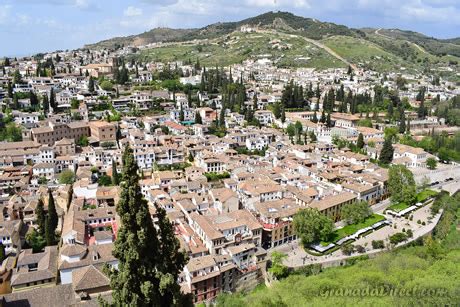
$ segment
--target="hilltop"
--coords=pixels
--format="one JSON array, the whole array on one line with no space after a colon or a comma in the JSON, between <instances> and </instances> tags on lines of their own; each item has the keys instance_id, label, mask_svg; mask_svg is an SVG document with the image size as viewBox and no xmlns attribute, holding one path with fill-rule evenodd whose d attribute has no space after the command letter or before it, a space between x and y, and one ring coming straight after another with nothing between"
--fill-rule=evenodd
<instances>
[{"instance_id":1,"label":"hilltop","mask_svg":"<svg viewBox=\"0 0 460 307\"><path fill-rule=\"evenodd\" d=\"M85 46L89 48L117 48L128 45L137 46L160 42L165 44L156 48L145 50L135 56L142 59L158 61L200 59L206 65L226 65L240 62L246 59L267 55L281 67L291 65L317 68L321 69L346 66L350 64L382 72L399 71L406 71L414 73L421 73L431 70L445 77L458 78L460 55L460 38L446 39L437 39L420 33L395 29L375 29L371 28L355 29L336 24L298 16L288 12L268 12L261 15L235 22L215 23L199 29L179 29L157 28L141 34L125 37L119 37ZM279 40L279 44L274 47L273 39ZM253 30L251 31L240 31L244 28Z\"/></svg>"}]
</instances>

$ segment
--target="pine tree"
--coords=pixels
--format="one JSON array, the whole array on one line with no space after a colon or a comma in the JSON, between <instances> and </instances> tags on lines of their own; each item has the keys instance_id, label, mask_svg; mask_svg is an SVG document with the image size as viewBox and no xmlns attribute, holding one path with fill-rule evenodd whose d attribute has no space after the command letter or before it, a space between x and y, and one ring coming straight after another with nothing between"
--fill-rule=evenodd
<instances>
[{"instance_id":1,"label":"pine tree","mask_svg":"<svg viewBox=\"0 0 460 307\"><path fill-rule=\"evenodd\" d=\"M36 215L36 222L38 226L39 233L43 236L45 233L45 225L46 217L44 209L44 205L42 200L41 197L38 201L38 202L35 213Z\"/></svg>"},{"instance_id":2,"label":"pine tree","mask_svg":"<svg viewBox=\"0 0 460 307\"><path fill-rule=\"evenodd\" d=\"M48 204L48 211L49 227L53 230L53 234L56 229L58 225L58 217L55 205L54 197L53 196L51 190L48 190L48 199L49 197Z\"/></svg>"},{"instance_id":3,"label":"pine tree","mask_svg":"<svg viewBox=\"0 0 460 307\"><path fill-rule=\"evenodd\" d=\"M390 164L393 159L394 148L393 148L392 144L391 137L387 137L384 142L379 158L379 162L386 165Z\"/></svg>"},{"instance_id":4,"label":"pine tree","mask_svg":"<svg viewBox=\"0 0 460 307\"><path fill-rule=\"evenodd\" d=\"M117 165L115 161L115 160L112 159L112 176L111 181L112 179L112 184L116 186L119 184L119 175L117 169Z\"/></svg>"},{"instance_id":5,"label":"pine tree","mask_svg":"<svg viewBox=\"0 0 460 307\"><path fill-rule=\"evenodd\" d=\"M364 147L364 143L363 134L361 133L359 133L357 141L357 148L362 149Z\"/></svg>"},{"instance_id":6,"label":"pine tree","mask_svg":"<svg viewBox=\"0 0 460 307\"><path fill-rule=\"evenodd\" d=\"M177 242L173 242L172 236L174 235L165 221L161 212L160 215L162 221L158 220L159 232L155 228L149 213L147 201L143 198L139 184L138 167L131 148L126 146L123 156L123 169L120 200L117 205L116 209L121 221L113 253L119 262L118 269L113 269L110 273L113 300L117 306L127 305L134 306L170 306L184 304L182 294L176 285L176 278L183 266L185 259L181 260L179 255Z\"/></svg>"}]
</instances>

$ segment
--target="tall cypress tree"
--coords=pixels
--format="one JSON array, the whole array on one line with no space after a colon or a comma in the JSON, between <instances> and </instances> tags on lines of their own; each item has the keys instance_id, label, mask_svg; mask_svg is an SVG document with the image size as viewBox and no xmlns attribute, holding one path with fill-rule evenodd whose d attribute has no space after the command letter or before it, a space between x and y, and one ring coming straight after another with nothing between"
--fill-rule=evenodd
<instances>
[{"instance_id":1,"label":"tall cypress tree","mask_svg":"<svg viewBox=\"0 0 460 307\"><path fill-rule=\"evenodd\" d=\"M49 246L54 245L55 243L55 230L52 226L52 222L49 215L48 215L45 220L45 237L46 245Z\"/></svg>"},{"instance_id":2,"label":"tall cypress tree","mask_svg":"<svg viewBox=\"0 0 460 307\"><path fill-rule=\"evenodd\" d=\"M112 159L112 184L116 186L117 185L119 184L119 174L118 174L116 162Z\"/></svg>"},{"instance_id":3,"label":"tall cypress tree","mask_svg":"<svg viewBox=\"0 0 460 307\"><path fill-rule=\"evenodd\" d=\"M44 205L42 199L39 199L38 202L35 213L37 221L36 220L39 229L39 233L43 236L45 232L45 223L46 217L44 209Z\"/></svg>"},{"instance_id":4,"label":"tall cypress tree","mask_svg":"<svg viewBox=\"0 0 460 307\"><path fill-rule=\"evenodd\" d=\"M359 133L357 141L357 148L362 149L364 147L364 143L363 134L361 133Z\"/></svg>"},{"instance_id":5,"label":"tall cypress tree","mask_svg":"<svg viewBox=\"0 0 460 307\"><path fill-rule=\"evenodd\" d=\"M48 190L48 198L49 196L48 205L48 217L50 225L49 225L51 229L52 227L53 232L53 234L56 229L58 224L58 217L55 205L55 203L51 190Z\"/></svg>"},{"instance_id":6,"label":"tall cypress tree","mask_svg":"<svg viewBox=\"0 0 460 307\"><path fill-rule=\"evenodd\" d=\"M127 305L132 306L170 306L183 304L183 298L177 286L175 278L186 261L176 254L178 247L176 243L172 244L171 233L167 228L172 226L164 222L164 217L160 212L159 234L154 226L148 210L147 201L143 198L139 184L138 167L131 148L126 146L123 156L123 170L121 186L121 196L116 209L121 221L114 248L113 255L119 260L118 269L110 271L112 293L114 305L121 306Z\"/></svg>"}]
</instances>

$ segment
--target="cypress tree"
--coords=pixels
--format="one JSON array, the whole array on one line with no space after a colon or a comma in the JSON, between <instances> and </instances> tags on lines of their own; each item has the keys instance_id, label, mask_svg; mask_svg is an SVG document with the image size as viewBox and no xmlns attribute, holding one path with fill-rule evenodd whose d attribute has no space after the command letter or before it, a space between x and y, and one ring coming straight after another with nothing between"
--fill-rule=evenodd
<instances>
[{"instance_id":1,"label":"cypress tree","mask_svg":"<svg viewBox=\"0 0 460 307\"><path fill-rule=\"evenodd\" d=\"M12 85L10 81L8 81L7 90L8 96L9 98L13 98L13 92Z\"/></svg>"},{"instance_id":2,"label":"cypress tree","mask_svg":"<svg viewBox=\"0 0 460 307\"><path fill-rule=\"evenodd\" d=\"M49 227L53 230L53 234L56 229L58 224L58 217L57 213L53 196L51 190L48 190L48 198L49 196L48 205L48 211Z\"/></svg>"},{"instance_id":3,"label":"cypress tree","mask_svg":"<svg viewBox=\"0 0 460 307\"><path fill-rule=\"evenodd\" d=\"M2 242L0 242L0 264L2 263L5 258L6 255L5 248Z\"/></svg>"},{"instance_id":4,"label":"cypress tree","mask_svg":"<svg viewBox=\"0 0 460 307\"><path fill-rule=\"evenodd\" d=\"M384 142L379 158L379 162L386 165L390 164L393 159L394 148L393 148L392 144L391 137L387 137Z\"/></svg>"},{"instance_id":5,"label":"cypress tree","mask_svg":"<svg viewBox=\"0 0 460 307\"><path fill-rule=\"evenodd\" d=\"M160 241L160 249L163 260L158 265L158 269L163 275L161 286L169 291L166 291L161 299L161 306L171 306L173 302L179 303L184 306L186 297L182 297L180 287L177 281L179 274L188 261L188 258L184 251L180 250L180 245L179 240L175 237L174 230L171 223L166 214L165 209L155 204L158 220L158 229ZM162 282L167 280L167 283Z\"/></svg>"},{"instance_id":6,"label":"cypress tree","mask_svg":"<svg viewBox=\"0 0 460 307\"><path fill-rule=\"evenodd\" d=\"M176 283L176 279L186 260L178 254L178 243L173 241L173 231L167 228L172 226L166 223L164 214L160 212L158 224L159 232L154 226L148 210L147 201L143 198L139 184L138 167L131 148L127 146L123 154L123 168L120 200L117 205L116 209L121 221L114 249L113 254L119 261L118 268L110 271L112 294L114 305L121 306L127 305L132 306L161 306L186 305Z\"/></svg>"},{"instance_id":7,"label":"cypress tree","mask_svg":"<svg viewBox=\"0 0 460 307\"><path fill-rule=\"evenodd\" d=\"M323 123L327 122L326 121L326 118L325 113L323 108L322 113L320 118L320 122Z\"/></svg>"},{"instance_id":8,"label":"cypress tree","mask_svg":"<svg viewBox=\"0 0 460 307\"><path fill-rule=\"evenodd\" d=\"M116 186L117 185L119 184L119 174L118 174L116 162L112 159L112 184Z\"/></svg>"},{"instance_id":9,"label":"cypress tree","mask_svg":"<svg viewBox=\"0 0 460 307\"><path fill-rule=\"evenodd\" d=\"M39 233L43 236L45 232L45 225L46 217L44 209L44 205L42 199L39 199L38 202L35 213L36 214L37 224L39 229Z\"/></svg>"},{"instance_id":10,"label":"cypress tree","mask_svg":"<svg viewBox=\"0 0 460 307\"><path fill-rule=\"evenodd\" d=\"M50 107L55 111L57 106L56 107L55 96L54 91L52 87L50 91L49 103Z\"/></svg>"},{"instance_id":11,"label":"cypress tree","mask_svg":"<svg viewBox=\"0 0 460 307\"><path fill-rule=\"evenodd\" d=\"M43 105L43 110L45 114L46 115L49 111L50 106L48 97L49 96L45 95L44 94L42 103Z\"/></svg>"},{"instance_id":12,"label":"cypress tree","mask_svg":"<svg viewBox=\"0 0 460 307\"><path fill-rule=\"evenodd\" d=\"M400 112L401 112L400 114L399 129L399 133L405 133L406 129L406 122L404 110L401 109Z\"/></svg>"},{"instance_id":13,"label":"cypress tree","mask_svg":"<svg viewBox=\"0 0 460 307\"><path fill-rule=\"evenodd\" d=\"M49 246L54 245L55 241L55 230L52 226L52 222L50 216L48 215L45 221L45 235L46 245Z\"/></svg>"},{"instance_id":14,"label":"cypress tree","mask_svg":"<svg viewBox=\"0 0 460 307\"><path fill-rule=\"evenodd\" d=\"M363 134L361 133L359 133L357 141L357 148L362 149L364 147L364 143Z\"/></svg>"},{"instance_id":15,"label":"cypress tree","mask_svg":"<svg viewBox=\"0 0 460 307\"><path fill-rule=\"evenodd\" d=\"M330 112L327 114L326 121L326 126L330 128L331 127L332 127L331 117Z\"/></svg>"},{"instance_id":16,"label":"cypress tree","mask_svg":"<svg viewBox=\"0 0 460 307\"><path fill-rule=\"evenodd\" d=\"M90 76L88 84L88 89L90 93L93 93L95 91L95 87L94 80L92 77L93 76Z\"/></svg>"},{"instance_id":17,"label":"cypress tree","mask_svg":"<svg viewBox=\"0 0 460 307\"><path fill-rule=\"evenodd\" d=\"M314 111L313 118L312 117L312 122L317 123L318 121L317 115L316 111Z\"/></svg>"},{"instance_id":18,"label":"cypress tree","mask_svg":"<svg viewBox=\"0 0 460 307\"><path fill-rule=\"evenodd\" d=\"M202 119L200 113L201 112L196 112L195 115L195 123L198 124L202 124Z\"/></svg>"}]
</instances>

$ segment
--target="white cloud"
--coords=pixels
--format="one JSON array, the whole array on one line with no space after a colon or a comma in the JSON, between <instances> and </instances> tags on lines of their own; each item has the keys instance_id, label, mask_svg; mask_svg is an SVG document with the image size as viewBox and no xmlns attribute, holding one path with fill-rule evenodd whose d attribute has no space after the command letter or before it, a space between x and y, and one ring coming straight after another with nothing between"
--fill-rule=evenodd
<instances>
[{"instance_id":1,"label":"white cloud","mask_svg":"<svg viewBox=\"0 0 460 307\"><path fill-rule=\"evenodd\" d=\"M130 6L124 10L124 15L128 17L138 16L142 15L143 12L141 8L137 8L132 6Z\"/></svg>"},{"instance_id":2,"label":"white cloud","mask_svg":"<svg viewBox=\"0 0 460 307\"><path fill-rule=\"evenodd\" d=\"M6 24L8 19L9 19L10 15L10 11L11 7L10 5L0 5L0 24Z\"/></svg>"},{"instance_id":3,"label":"white cloud","mask_svg":"<svg viewBox=\"0 0 460 307\"><path fill-rule=\"evenodd\" d=\"M264 7L268 8L287 7L304 8L308 8L310 7L309 3L305 0L246 0L246 5L250 7Z\"/></svg>"},{"instance_id":4,"label":"white cloud","mask_svg":"<svg viewBox=\"0 0 460 307\"><path fill-rule=\"evenodd\" d=\"M90 4L88 0L75 0L74 6L78 8L84 9L89 8Z\"/></svg>"}]
</instances>

